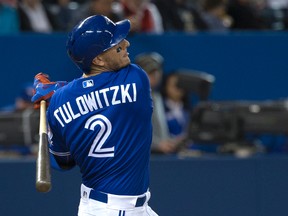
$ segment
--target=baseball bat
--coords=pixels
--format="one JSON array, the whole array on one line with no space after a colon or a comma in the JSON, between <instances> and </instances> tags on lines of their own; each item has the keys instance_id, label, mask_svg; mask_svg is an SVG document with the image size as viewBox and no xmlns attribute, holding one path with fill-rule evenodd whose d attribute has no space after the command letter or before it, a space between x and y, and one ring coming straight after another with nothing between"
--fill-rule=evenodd
<instances>
[{"instance_id":1,"label":"baseball bat","mask_svg":"<svg viewBox=\"0 0 288 216\"><path fill-rule=\"evenodd\" d=\"M40 103L40 115L39 136L39 145L37 158L36 167L36 187L37 191L45 193L45 192L49 192L51 189L51 174L50 161L48 143L47 125L46 114L46 101L42 100Z\"/></svg>"}]
</instances>

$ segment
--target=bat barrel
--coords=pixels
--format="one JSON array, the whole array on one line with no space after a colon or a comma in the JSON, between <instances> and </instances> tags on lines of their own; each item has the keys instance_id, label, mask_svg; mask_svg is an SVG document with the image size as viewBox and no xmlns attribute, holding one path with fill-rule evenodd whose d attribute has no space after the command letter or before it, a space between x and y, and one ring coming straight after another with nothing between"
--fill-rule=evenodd
<instances>
[{"instance_id":1,"label":"bat barrel","mask_svg":"<svg viewBox=\"0 0 288 216\"><path fill-rule=\"evenodd\" d=\"M47 127L46 116L46 101L41 101L40 106L40 116L39 137L39 146L36 164L36 187L37 191L42 192L49 192L51 189L51 180L50 161L48 143Z\"/></svg>"}]
</instances>

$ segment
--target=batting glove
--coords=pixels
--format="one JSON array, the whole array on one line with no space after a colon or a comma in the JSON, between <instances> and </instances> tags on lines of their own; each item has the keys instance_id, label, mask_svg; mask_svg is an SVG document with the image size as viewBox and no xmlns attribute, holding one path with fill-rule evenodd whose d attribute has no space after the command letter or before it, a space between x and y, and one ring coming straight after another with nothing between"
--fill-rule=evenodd
<instances>
[{"instance_id":1,"label":"batting glove","mask_svg":"<svg viewBox=\"0 0 288 216\"><path fill-rule=\"evenodd\" d=\"M45 100L48 107L50 99L56 90L62 87L68 83L69 82L63 81L51 82L48 75L43 73L39 73L35 76L33 85L34 89L34 93L33 96L31 100L34 104L34 108L37 109L40 107L40 102L43 100Z\"/></svg>"}]
</instances>

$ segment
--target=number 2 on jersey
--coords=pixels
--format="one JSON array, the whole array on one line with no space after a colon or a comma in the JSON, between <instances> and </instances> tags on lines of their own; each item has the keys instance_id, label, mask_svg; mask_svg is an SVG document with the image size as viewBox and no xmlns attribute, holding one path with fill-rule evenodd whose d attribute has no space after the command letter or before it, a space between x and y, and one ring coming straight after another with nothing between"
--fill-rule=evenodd
<instances>
[{"instance_id":1,"label":"number 2 on jersey","mask_svg":"<svg viewBox=\"0 0 288 216\"><path fill-rule=\"evenodd\" d=\"M109 148L104 148L103 145L104 145L112 130L112 125L109 119L102 115L98 114L91 117L87 120L85 124L85 128L94 131L94 130L97 125L100 126L100 129L96 136L90 149L89 154L88 156L95 157L114 157L114 146Z\"/></svg>"}]
</instances>

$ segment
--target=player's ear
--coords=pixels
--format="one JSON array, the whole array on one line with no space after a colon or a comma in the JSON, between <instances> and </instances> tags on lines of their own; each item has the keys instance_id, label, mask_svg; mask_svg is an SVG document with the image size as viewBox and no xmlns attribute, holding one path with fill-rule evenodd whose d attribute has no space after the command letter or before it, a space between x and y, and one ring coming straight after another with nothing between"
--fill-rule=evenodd
<instances>
[{"instance_id":1,"label":"player's ear","mask_svg":"<svg viewBox=\"0 0 288 216\"><path fill-rule=\"evenodd\" d=\"M104 66L105 63L104 62L101 56L100 57L99 55L95 57L92 62L94 65L100 66Z\"/></svg>"}]
</instances>

